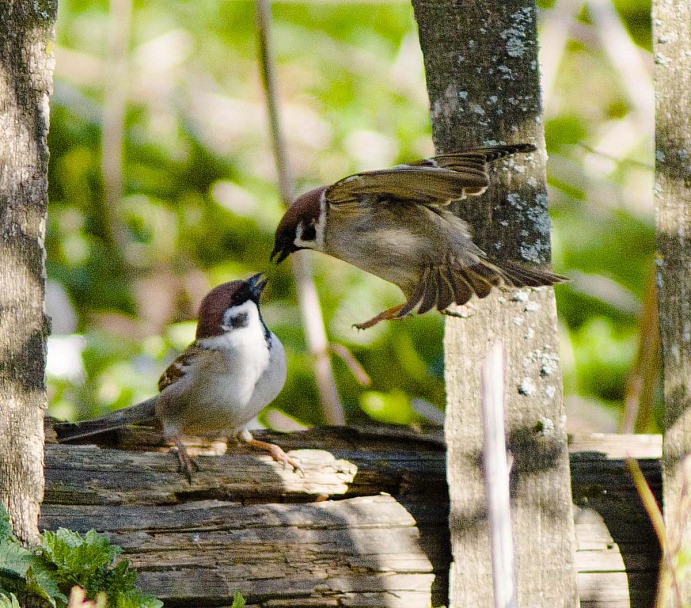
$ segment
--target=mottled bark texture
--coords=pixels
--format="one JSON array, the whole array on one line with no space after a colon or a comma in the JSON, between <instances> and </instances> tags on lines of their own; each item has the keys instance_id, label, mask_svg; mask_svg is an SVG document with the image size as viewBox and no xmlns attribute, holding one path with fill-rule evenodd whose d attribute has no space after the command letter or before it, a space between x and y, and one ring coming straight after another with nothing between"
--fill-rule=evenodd
<instances>
[{"instance_id":1,"label":"mottled bark texture","mask_svg":"<svg viewBox=\"0 0 691 608\"><path fill-rule=\"evenodd\" d=\"M676 536L688 522L691 513L678 511L678 501L683 483L682 461L691 450L691 3L668 0L654 0L653 5L653 39L655 64L654 73L656 97L656 172L655 191L657 214L657 248L659 315L664 375L665 427L663 455L665 519L671 534ZM687 577L682 588L684 606L691 602L691 577ZM688 547L691 540L691 531L687 525L683 544Z\"/></svg>"},{"instance_id":2,"label":"mottled bark texture","mask_svg":"<svg viewBox=\"0 0 691 608\"><path fill-rule=\"evenodd\" d=\"M43 492L43 418L46 402L44 376L47 323L44 312L45 258L44 241L47 198L48 149L46 140L49 120L48 100L52 85L54 25L57 8L56 0L1 0L0 5L0 405L0 500L8 509L15 532L24 543L37 541L37 524Z\"/></svg>"},{"instance_id":3,"label":"mottled bark texture","mask_svg":"<svg viewBox=\"0 0 691 608\"><path fill-rule=\"evenodd\" d=\"M492 343L501 339L507 351L506 393L508 445L514 459L512 473L512 513L517 575L518 605L548 608L577 605L569 468L559 360L554 292L549 288L498 293L474 303L477 311L468 319L448 319L445 340L446 351L448 475L451 500L450 524L454 562L450 582L450 606L492 606L491 568L481 464L481 429L479 363ZM457 211L472 224L476 241L491 257L516 259L528 264L545 264L550 259L550 224L547 209L545 159L536 35L537 13L534 2L524 0L464 2L460 0L413 0L425 61L434 140L438 153L500 142L532 142L539 148L535 154L519 156L496 167L493 184L484 197L463 201Z\"/></svg>"}]
</instances>

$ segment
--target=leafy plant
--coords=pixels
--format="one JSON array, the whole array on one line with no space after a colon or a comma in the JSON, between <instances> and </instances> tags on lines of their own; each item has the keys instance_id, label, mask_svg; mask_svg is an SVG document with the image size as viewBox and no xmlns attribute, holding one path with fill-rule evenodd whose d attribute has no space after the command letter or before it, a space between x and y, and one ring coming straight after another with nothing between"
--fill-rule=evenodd
<instances>
[{"instance_id":1,"label":"leafy plant","mask_svg":"<svg viewBox=\"0 0 691 608\"><path fill-rule=\"evenodd\" d=\"M236 591L233 598L233 603L230 608L244 608L246 604L246 602L242 595L238 592Z\"/></svg>"},{"instance_id":2,"label":"leafy plant","mask_svg":"<svg viewBox=\"0 0 691 608\"><path fill-rule=\"evenodd\" d=\"M0 608L21 608L15 595L11 594L8 596L0 594Z\"/></svg>"},{"instance_id":3,"label":"leafy plant","mask_svg":"<svg viewBox=\"0 0 691 608\"><path fill-rule=\"evenodd\" d=\"M84 589L88 597L93 598L102 593L107 596L109 608L160 608L164 604L152 596L144 594L136 586L137 573L130 568L127 559L114 565L115 559L123 550L92 530L83 535L61 528L55 532L45 531L38 547L26 548L22 546L12 532L9 517L5 509L0 504L0 608L16 608L25 600L34 605L42 605L63 608L67 606L69 592L76 584Z\"/></svg>"}]
</instances>

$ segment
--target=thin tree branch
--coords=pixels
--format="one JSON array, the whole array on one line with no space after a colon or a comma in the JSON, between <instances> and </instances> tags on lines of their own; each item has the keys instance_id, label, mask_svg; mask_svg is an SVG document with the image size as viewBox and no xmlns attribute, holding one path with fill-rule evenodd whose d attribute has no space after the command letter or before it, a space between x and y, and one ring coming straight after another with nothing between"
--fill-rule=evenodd
<instances>
[{"instance_id":1,"label":"thin tree branch","mask_svg":"<svg viewBox=\"0 0 691 608\"><path fill-rule=\"evenodd\" d=\"M619 433L644 433L649 432L653 423L653 411L656 391L660 375L661 365L656 279L656 268L651 264L646 283L639 323L639 332L636 358L629 372L626 382L624 393L624 410Z\"/></svg>"},{"instance_id":2,"label":"thin tree branch","mask_svg":"<svg viewBox=\"0 0 691 608\"><path fill-rule=\"evenodd\" d=\"M117 220L117 210L120 206L123 194L123 156L124 132L128 93L128 56L132 15L132 0L110 0L110 33L106 66L107 77L104 78L104 97L102 127L102 153L101 160L105 194L105 204L99 211L102 217L104 237L111 246L122 252L124 245L124 236Z\"/></svg>"},{"instance_id":3,"label":"thin tree branch","mask_svg":"<svg viewBox=\"0 0 691 608\"><path fill-rule=\"evenodd\" d=\"M504 394L505 386L504 351L501 342L494 342L481 366L481 397L483 421L483 454L485 493L487 507L490 538L495 608L517 608L510 500L510 486L508 456L506 446L504 416Z\"/></svg>"},{"instance_id":4,"label":"thin tree branch","mask_svg":"<svg viewBox=\"0 0 691 608\"><path fill-rule=\"evenodd\" d=\"M330 424L339 425L345 424L345 418L333 372L323 316L312 275L309 261L303 253L291 257L293 274L309 352L315 357L314 369L316 382L326 422ZM269 0L256 0L257 27L259 40L261 72L272 136L272 145L278 174L279 190L282 202L287 207L294 198L294 185L289 167L287 151L281 127L273 53L271 45L271 14Z\"/></svg>"},{"instance_id":5,"label":"thin tree branch","mask_svg":"<svg viewBox=\"0 0 691 608\"><path fill-rule=\"evenodd\" d=\"M330 347L333 353L340 357L344 362L358 383L363 386L369 386L371 383L371 379L360 363L346 346L336 343L332 343Z\"/></svg>"}]
</instances>

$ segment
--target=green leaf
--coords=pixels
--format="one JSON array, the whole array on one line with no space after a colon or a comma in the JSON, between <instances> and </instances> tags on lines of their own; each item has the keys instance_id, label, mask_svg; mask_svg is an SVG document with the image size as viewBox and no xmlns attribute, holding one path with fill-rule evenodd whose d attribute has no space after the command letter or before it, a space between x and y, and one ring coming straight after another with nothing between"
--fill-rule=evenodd
<instances>
[{"instance_id":1,"label":"green leaf","mask_svg":"<svg viewBox=\"0 0 691 608\"><path fill-rule=\"evenodd\" d=\"M164 603L152 596L144 595L139 589L133 589L126 594L121 591L114 594L109 594L109 607L112 606L115 608L161 608Z\"/></svg>"},{"instance_id":2,"label":"green leaf","mask_svg":"<svg viewBox=\"0 0 691 608\"><path fill-rule=\"evenodd\" d=\"M75 582L83 584L88 594L92 595L92 590L86 582L93 577L102 574L101 570L108 568L122 550L118 547L110 544L107 538L100 536L93 530L86 533L83 537L78 533L61 528L54 532L46 531L43 536L42 544L44 555L49 562L57 567L59 575L67 575Z\"/></svg>"},{"instance_id":3,"label":"green leaf","mask_svg":"<svg viewBox=\"0 0 691 608\"><path fill-rule=\"evenodd\" d=\"M11 594L8 596L0 593L0 608L21 608L21 607L15 595Z\"/></svg>"},{"instance_id":4,"label":"green leaf","mask_svg":"<svg viewBox=\"0 0 691 608\"><path fill-rule=\"evenodd\" d=\"M0 573L24 579L35 557L30 551L19 545L17 541L12 540L0 543Z\"/></svg>"},{"instance_id":5,"label":"green leaf","mask_svg":"<svg viewBox=\"0 0 691 608\"><path fill-rule=\"evenodd\" d=\"M27 572L26 579L27 591L43 598L49 602L52 606L56 606L56 600L66 603L68 598L61 592L53 570L45 565L40 559L35 559Z\"/></svg>"},{"instance_id":6,"label":"green leaf","mask_svg":"<svg viewBox=\"0 0 691 608\"><path fill-rule=\"evenodd\" d=\"M240 592L236 591L234 594L233 599L233 603L230 608L244 608L246 604L246 602Z\"/></svg>"},{"instance_id":7,"label":"green leaf","mask_svg":"<svg viewBox=\"0 0 691 608\"><path fill-rule=\"evenodd\" d=\"M163 603L152 596L143 594L136 586L137 573L130 568L128 560L123 560L113 567L113 562L123 550L92 530L83 535L62 528L54 532L46 531L42 534L40 547L33 551L23 547L12 534L6 511L0 507L0 589L6 593L0 596L0 608L14 608L19 606L15 596L5 594L11 590L28 597L39 598L54 608L66 606L71 588L75 585L83 586L89 598L96 598L98 608L161 608Z\"/></svg>"},{"instance_id":8,"label":"green leaf","mask_svg":"<svg viewBox=\"0 0 691 608\"><path fill-rule=\"evenodd\" d=\"M108 607L119 608L159 608L164 604L155 598L144 594L136 587L137 573L129 567L129 561L123 560L112 567L113 562L122 551L120 547L111 544L108 539L91 530L84 535L61 528L55 532L45 531L42 540L43 557L48 565L56 568L54 575L61 590L67 593L74 584L78 584L85 589L88 598L95 598L102 592L108 597Z\"/></svg>"},{"instance_id":9,"label":"green leaf","mask_svg":"<svg viewBox=\"0 0 691 608\"><path fill-rule=\"evenodd\" d=\"M3 504L0 503L0 544L8 540L16 540L13 533L12 529L9 515Z\"/></svg>"}]
</instances>

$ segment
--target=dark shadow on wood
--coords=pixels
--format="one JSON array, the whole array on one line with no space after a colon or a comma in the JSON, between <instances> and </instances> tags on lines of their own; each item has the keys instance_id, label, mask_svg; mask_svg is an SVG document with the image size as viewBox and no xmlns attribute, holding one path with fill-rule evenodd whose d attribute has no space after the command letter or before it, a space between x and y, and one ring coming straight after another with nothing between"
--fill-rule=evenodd
<instances>
[{"instance_id":1,"label":"dark shadow on wood","mask_svg":"<svg viewBox=\"0 0 691 608\"><path fill-rule=\"evenodd\" d=\"M657 583L657 566L661 557L660 547L653 529L622 459L608 459L605 454L594 452L580 452L571 456L572 488L574 502L577 507L575 515L577 531L580 522L590 530L582 548L600 552L603 567L608 561L612 576L620 569L616 553L620 555L627 584L630 608L649 608L654 605ZM661 499L661 470L659 460L643 460L638 461L648 482L659 503ZM604 601L621 601L621 597L607 595L610 590L601 588L595 592ZM593 511L600 516L605 527L599 527L592 516Z\"/></svg>"}]
</instances>

